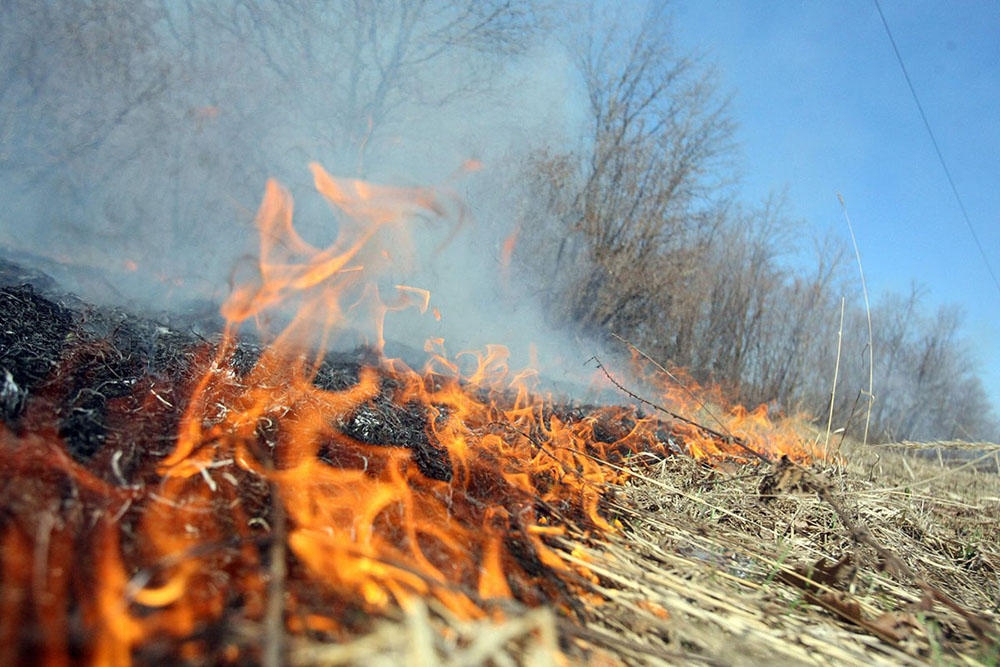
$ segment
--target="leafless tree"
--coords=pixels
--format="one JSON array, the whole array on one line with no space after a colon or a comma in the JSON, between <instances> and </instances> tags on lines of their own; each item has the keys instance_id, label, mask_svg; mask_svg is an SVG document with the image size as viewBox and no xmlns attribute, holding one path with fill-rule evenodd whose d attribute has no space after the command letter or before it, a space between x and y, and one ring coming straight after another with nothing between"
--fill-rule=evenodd
<instances>
[{"instance_id":1,"label":"leafless tree","mask_svg":"<svg viewBox=\"0 0 1000 667\"><path fill-rule=\"evenodd\" d=\"M549 17L533 0L310 2L303 0L134 0L6 0L0 3L0 183L6 194L2 245L29 242L58 259L101 268L133 258L183 296L192 293L191 277L203 269L217 286L237 255L253 250L252 212L266 176L299 174L305 161L318 158L342 173L366 174L394 152L408 127L475 99L501 105L492 80L507 61L535 44ZM554 318L600 334L620 333L663 362L687 366L697 379L721 382L749 403L766 402L825 415L839 338L843 350L834 410L839 425L858 424L858 398L867 385L868 324L842 273L843 246L822 244L810 270L785 260L799 250L793 225L776 198L757 208L738 204L732 188L734 126L709 68L674 49L667 12L660 4L640 17L633 12L567 3L551 22L574 67L584 122L541 140L525 162L519 258ZM997 437L997 423L963 338L960 313L946 308L927 317L919 288L907 295L884 298L873 310L876 390L873 426L880 437ZM843 331L839 331L839 303L844 295L848 304Z\"/></svg>"},{"instance_id":2,"label":"leafless tree","mask_svg":"<svg viewBox=\"0 0 1000 667\"><path fill-rule=\"evenodd\" d=\"M845 266L846 247L830 236L817 242L811 268L798 271L787 270L778 284L772 284L771 294L767 301L762 323L756 335L748 370L741 379L741 397L751 403L776 403L788 412L820 415L827 406L830 380L835 374L839 303L843 290L842 272Z\"/></svg>"},{"instance_id":3,"label":"leafless tree","mask_svg":"<svg viewBox=\"0 0 1000 667\"><path fill-rule=\"evenodd\" d=\"M549 226L532 224L532 229L558 238L552 255L535 255L536 264L552 285L551 303L566 317L595 330L631 333L641 327L660 328L663 323L650 321L653 312L669 319L679 305L686 304L693 264L699 262L696 239L707 237L720 219L719 180L723 176L733 127L726 114L726 101L719 99L710 74L693 59L680 56L673 50L666 15L660 10L633 27L607 17L590 16L582 31L569 39L588 102L588 125L577 149L571 152L551 152L535 155L534 168L542 199L548 203Z\"/></svg>"},{"instance_id":4,"label":"leafless tree","mask_svg":"<svg viewBox=\"0 0 1000 667\"><path fill-rule=\"evenodd\" d=\"M454 99L483 93L505 58L528 49L542 22L533 0L485 0L455 3L441 0L392 1L388 0L347 0L321 3L298 0L224 0L171 19L172 30L186 42L192 32L209 30L241 48L271 74L276 89L261 91L266 95L280 95L286 104L322 111L326 122L314 123L311 150L334 151L352 159L359 175L366 171L365 157L379 139L396 130L417 110L434 113Z\"/></svg>"}]
</instances>

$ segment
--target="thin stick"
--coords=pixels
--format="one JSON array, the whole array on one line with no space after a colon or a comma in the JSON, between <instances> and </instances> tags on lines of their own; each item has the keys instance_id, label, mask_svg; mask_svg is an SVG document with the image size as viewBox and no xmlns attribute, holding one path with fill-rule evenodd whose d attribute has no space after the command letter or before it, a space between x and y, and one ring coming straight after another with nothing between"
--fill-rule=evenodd
<instances>
[{"instance_id":1,"label":"thin stick","mask_svg":"<svg viewBox=\"0 0 1000 667\"><path fill-rule=\"evenodd\" d=\"M593 358L598 367L617 388L634 399L677 420L692 426L708 435L728 443L735 444L749 454L763 462L770 463L769 459L749 446L745 440L730 433L723 433L692 420L638 395L621 384L595 356Z\"/></svg>"},{"instance_id":2,"label":"thin stick","mask_svg":"<svg viewBox=\"0 0 1000 667\"><path fill-rule=\"evenodd\" d=\"M703 411L719 424L722 428L727 430L724 423L709 410L704 400L700 397L696 395L678 378L661 364L646 353L627 340L615 333L611 333L611 336L620 341L649 362L656 368L663 373L690 396L698 405L699 409ZM733 437L730 432L729 437Z\"/></svg>"}]
</instances>

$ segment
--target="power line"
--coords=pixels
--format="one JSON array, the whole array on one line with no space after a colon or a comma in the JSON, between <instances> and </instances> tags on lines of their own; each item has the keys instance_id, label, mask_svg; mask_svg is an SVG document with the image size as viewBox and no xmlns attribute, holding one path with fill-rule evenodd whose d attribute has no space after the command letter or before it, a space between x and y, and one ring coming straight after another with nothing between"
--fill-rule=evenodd
<instances>
[{"instance_id":1,"label":"power line","mask_svg":"<svg viewBox=\"0 0 1000 667\"><path fill-rule=\"evenodd\" d=\"M879 0L873 0L906 82L937 156L968 229L980 253L982 260L998 291L1000 294L1000 280L994 271L981 241L973 226L963 201L959 193L949 168L945 160L925 112L914 87L881 6Z\"/></svg>"}]
</instances>

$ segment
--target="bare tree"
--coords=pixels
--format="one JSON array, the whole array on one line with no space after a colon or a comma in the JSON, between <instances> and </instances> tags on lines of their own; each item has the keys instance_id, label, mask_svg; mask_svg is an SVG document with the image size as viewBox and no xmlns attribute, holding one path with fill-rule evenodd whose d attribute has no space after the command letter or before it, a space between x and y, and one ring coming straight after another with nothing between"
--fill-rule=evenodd
<instances>
[{"instance_id":1,"label":"bare tree","mask_svg":"<svg viewBox=\"0 0 1000 667\"><path fill-rule=\"evenodd\" d=\"M732 125L707 73L694 60L673 53L664 17L655 13L631 29L613 21L592 23L571 45L585 89L589 122L575 151L540 150L530 163L536 202L528 211L524 227L534 238L523 258L531 267L554 315L600 334L612 331L623 335L663 361L688 367L696 379L722 383L743 401L774 403L787 409L826 414L840 336L843 350L834 410L838 422L851 428L862 423L858 400L867 384L867 327L864 312L843 279L845 246L828 240L818 248L816 266L809 272L794 269L783 258L798 251L794 229L776 197L757 210L734 205L726 189ZM875 421L883 437L940 437L953 433L981 433L995 422L989 415L973 416L985 400L958 335L958 315L947 310L930 319L917 317L917 292L906 299L891 299L875 313L880 385ZM839 329L840 300L846 293L850 298L843 333Z\"/></svg>"},{"instance_id":2,"label":"bare tree","mask_svg":"<svg viewBox=\"0 0 1000 667\"><path fill-rule=\"evenodd\" d=\"M483 93L506 58L528 49L542 23L533 0L485 0L454 3L442 0L309 2L300 0L229 0L208 5L186 18L192 24L174 30L186 32L209 29L247 50L250 56L273 75L277 93L287 104L323 111L325 122L314 123L312 139L320 145L310 149L332 151L353 162L359 176L366 172L366 156L382 136L394 130L418 108L435 113L456 98Z\"/></svg>"},{"instance_id":3,"label":"bare tree","mask_svg":"<svg viewBox=\"0 0 1000 667\"><path fill-rule=\"evenodd\" d=\"M846 247L827 236L816 244L814 264L809 272L788 271L777 285L773 283L762 317L763 321L755 335L748 367L740 380L742 399L751 403L776 403L786 410L816 415L822 414L828 402L829 382L835 372L839 300L843 293L841 273L845 267Z\"/></svg>"},{"instance_id":4,"label":"bare tree","mask_svg":"<svg viewBox=\"0 0 1000 667\"><path fill-rule=\"evenodd\" d=\"M781 307L775 300L784 279L784 274L777 262L778 255L790 250L788 221L782 212L780 198L771 197L760 209L733 213L726 227L714 237L711 261L705 268L712 285L708 300L707 311L698 329L699 349L695 364L717 377L738 385L750 380L749 369L766 351L764 328L766 321Z\"/></svg>"},{"instance_id":5,"label":"bare tree","mask_svg":"<svg viewBox=\"0 0 1000 667\"><path fill-rule=\"evenodd\" d=\"M672 49L667 17L661 9L634 27L593 15L570 43L588 100L588 127L576 152L538 154L533 164L542 199L548 203L551 227L531 226L535 231L552 234L557 242L553 255L533 258L554 287L550 303L559 304L564 316L594 330L630 333L650 325L650 312L670 317L677 304L686 304L685 291L694 275L691 264L698 262L694 239L707 237L720 219L720 179L729 151L733 127L726 114L726 102L718 99L710 74L693 59L679 56Z\"/></svg>"},{"instance_id":6,"label":"bare tree","mask_svg":"<svg viewBox=\"0 0 1000 667\"><path fill-rule=\"evenodd\" d=\"M997 420L978 375L972 355L961 336L962 322L961 312L953 306L941 306L930 316L925 313L923 290L915 285L907 295L888 294L877 303L872 312L876 349L880 351L876 358L876 397L872 419L872 430L877 441L948 439L988 440L997 437ZM857 417L852 421L849 417L856 412L859 388L867 386L865 351L867 343L867 327L862 309L856 303L845 327L845 364L838 393L841 397L835 410L842 423L853 429L860 426Z\"/></svg>"},{"instance_id":7,"label":"bare tree","mask_svg":"<svg viewBox=\"0 0 1000 667\"><path fill-rule=\"evenodd\" d=\"M0 106L4 111L0 168L24 170L34 176L89 154L129 120L129 116L163 93L167 82L167 63L150 54L156 43L154 25L160 16L156 9L142 3L126 3L113 0L94 0L75 4L71 10L60 2L4 2L0 7L2 14L2 63L0 71Z\"/></svg>"}]
</instances>

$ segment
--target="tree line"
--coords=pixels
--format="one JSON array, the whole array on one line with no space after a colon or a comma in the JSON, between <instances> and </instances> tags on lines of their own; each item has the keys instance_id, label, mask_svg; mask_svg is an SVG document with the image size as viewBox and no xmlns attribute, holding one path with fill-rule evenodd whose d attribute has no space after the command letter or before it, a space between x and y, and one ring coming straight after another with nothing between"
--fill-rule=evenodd
<instances>
[{"instance_id":1,"label":"tree line","mask_svg":"<svg viewBox=\"0 0 1000 667\"><path fill-rule=\"evenodd\" d=\"M788 413L803 413L825 422L832 403L833 425L870 441L953 439L997 441L1000 427L961 331L962 313L952 305L929 312L924 291L916 285L907 295L885 294L871 308L871 338L852 253L833 235L812 240L812 247L802 248L803 223L789 218L780 194L754 206L737 200L731 187L735 126L708 67L674 50L668 19L654 11L632 26L588 23L570 42L589 102L586 130L571 149L544 147L534 152L527 172L532 191L525 227L535 237L523 259L539 283L552 318L582 327L601 338L616 333L660 361L685 368L700 383L719 383L733 400L753 405L766 403Z\"/></svg>"}]
</instances>

